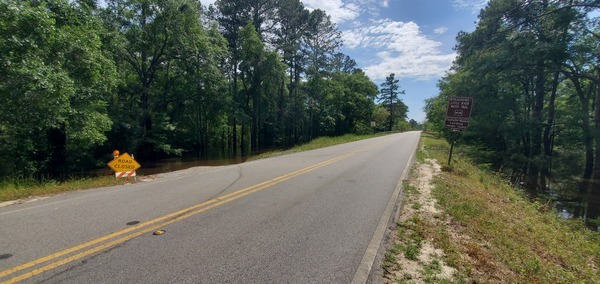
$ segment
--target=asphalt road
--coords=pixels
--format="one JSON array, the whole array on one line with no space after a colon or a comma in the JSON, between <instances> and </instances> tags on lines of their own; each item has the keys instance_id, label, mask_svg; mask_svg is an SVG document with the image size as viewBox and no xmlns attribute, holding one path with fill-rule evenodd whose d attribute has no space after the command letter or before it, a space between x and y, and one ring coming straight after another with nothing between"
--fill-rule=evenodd
<instances>
[{"instance_id":1,"label":"asphalt road","mask_svg":"<svg viewBox=\"0 0 600 284\"><path fill-rule=\"evenodd\" d=\"M401 176L406 173L419 138L420 132L409 132L360 141L326 148L222 167L201 167L164 174L154 180L121 186L80 191L15 205L0 207L0 282L49 283L342 283L365 282L397 201ZM165 230L163 235L153 235L156 230Z\"/></svg>"}]
</instances>

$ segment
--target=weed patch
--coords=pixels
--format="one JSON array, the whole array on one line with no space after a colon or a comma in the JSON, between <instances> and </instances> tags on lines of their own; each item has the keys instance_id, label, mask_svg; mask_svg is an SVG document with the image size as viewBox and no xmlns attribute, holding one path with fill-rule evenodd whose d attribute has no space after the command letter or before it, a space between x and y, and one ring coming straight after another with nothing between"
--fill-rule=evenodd
<instances>
[{"instance_id":1,"label":"weed patch","mask_svg":"<svg viewBox=\"0 0 600 284\"><path fill-rule=\"evenodd\" d=\"M103 176L105 177L91 178L86 178L74 179L63 182L59 182L51 180L39 181L32 179L17 179L4 181L0 183L0 202L14 200L29 198L35 196L42 196L77 190L125 184L131 181L124 179L117 180L111 176Z\"/></svg>"},{"instance_id":2,"label":"weed patch","mask_svg":"<svg viewBox=\"0 0 600 284\"><path fill-rule=\"evenodd\" d=\"M463 253L469 256L470 261L459 265L467 265L470 271L480 271L471 275L474 279L487 282L503 279L510 282L531 283L600 283L600 234L585 229L581 224L573 225L571 221L561 219L544 205L531 201L516 189L511 187L501 176L490 171L485 165L478 167L463 155L456 155L452 168L434 179L435 186L432 192L443 210L456 221L461 232L463 241L458 241L457 251L448 254ZM423 143L434 143L437 147L427 147L429 157L441 160L447 155L448 148L440 147L440 142L426 136ZM447 241L436 239L442 247L447 246ZM454 148L460 154L460 148Z\"/></svg>"}]
</instances>

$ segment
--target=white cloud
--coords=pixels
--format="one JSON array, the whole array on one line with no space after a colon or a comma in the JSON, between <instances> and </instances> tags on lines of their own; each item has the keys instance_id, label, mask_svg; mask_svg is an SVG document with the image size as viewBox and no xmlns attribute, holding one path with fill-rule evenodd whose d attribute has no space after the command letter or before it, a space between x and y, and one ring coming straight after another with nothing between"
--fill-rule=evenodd
<instances>
[{"instance_id":1,"label":"white cloud","mask_svg":"<svg viewBox=\"0 0 600 284\"><path fill-rule=\"evenodd\" d=\"M346 47L352 49L376 50L376 54L372 64L363 68L370 78L376 80L384 79L390 73L395 73L398 78L413 78L425 80L443 75L450 67L456 55L455 53L444 54L440 52L441 43L428 38L420 32L419 26L413 22L399 22L388 19L372 20L370 24L350 30L344 31L342 36Z\"/></svg>"},{"instance_id":2,"label":"white cloud","mask_svg":"<svg viewBox=\"0 0 600 284\"><path fill-rule=\"evenodd\" d=\"M200 1L202 5L207 7L211 4L213 4L217 1L215 0L200 0Z\"/></svg>"},{"instance_id":3,"label":"white cloud","mask_svg":"<svg viewBox=\"0 0 600 284\"><path fill-rule=\"evenodd\" d=\"M331 16L331 20L338 25L345 22L351 22L367 14L373 17L378 17L382 8L388 8L390 0L300 0L308 10L321 9Z\"/></svg>"},{"instance_id":4,"label":"white cloud","mask_svg":"<svg viewBox=\"0 0 600 284\"><path fill-rule=\"evenodd\" d=\"M453 6L457 9L469 9L473 11L471 12L478 13L479 13L481 9L485 8L485 7L489 1L490 0L453 0L452 2Z\"/></svg>"},{"instance_id":5,"label":"white cloud","mask_svg":"<svg viewBox=\"0 0 600 284\"><path fill-rule=\"evenodd\" d=\"M331 18L332 22L340 24L339 23L355 19L360 15L361 11L360 6L354 3L345 3L341 0L302 0L303 4L310 10L316 9L320 9L326 12Z\"/></svg>"},{"instance_id":6,"label":"white cloud","mask_svg":"<svg viewBox=\"0 0 600 284\"><path fill-rule=\"evenodd\" d=\"M440 35L445 33L449 30L448 29L447 27L439 27L435 29L434 28L434 33Z\"/></svg>"}]
</instances>

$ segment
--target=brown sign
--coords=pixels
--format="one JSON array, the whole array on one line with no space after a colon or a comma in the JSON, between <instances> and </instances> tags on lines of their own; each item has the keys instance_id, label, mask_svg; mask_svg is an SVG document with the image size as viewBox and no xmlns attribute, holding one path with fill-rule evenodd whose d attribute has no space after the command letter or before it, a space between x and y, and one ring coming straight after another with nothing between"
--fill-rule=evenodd
<instances>
[{"instance_id":1,"label":"brown sign","mask_svg":"<svg viewBox=\"0 0 600 284\"><path fill-rule=\"evenodd\" d=\"M473 97L450 97L448 102L448 106L446 115L447 117L464 118L468 118L471 116L471 112L473 103Z\"/></svg>"},{"instance_id":2,"label":"brown sign","mask_svg":"<svg viewBox=\"0 0 600 284\"><path fill-rule=\"evenodd\" d=\"M469 123L468 119L462 118L460 118L446 117L445 122L445 127L450 129L454 131L466 130L468 127Z\"/></svg>"},{"instance_id":3,"label":"brown sign","mask_svg":"<svg viewBox=\"0 0 600 284\"><path fill-rule=\"evenodd\" d=\"M445 121L445 127L455 132L465 130L468 128L473 102L473 97L450 97L448 102L448 106Z\"/></svg>"}]
</instances>

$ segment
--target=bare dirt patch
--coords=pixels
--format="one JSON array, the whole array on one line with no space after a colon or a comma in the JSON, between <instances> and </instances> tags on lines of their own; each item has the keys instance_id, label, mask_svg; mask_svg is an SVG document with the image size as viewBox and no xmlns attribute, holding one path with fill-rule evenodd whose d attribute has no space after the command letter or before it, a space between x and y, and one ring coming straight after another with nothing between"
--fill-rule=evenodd
<instances>
[{"instance_id":1,"label":"bare dirt patch","mask_svg":"<svg viewBox=\"0 0 600 284\"><path fill-rule=\"evenodd\" d=\"M456 270L445 263L444 258L444 253L440 248L436 248L432 241L419 232L423 228L422 224L433 224L443 222L443 212L436 207L436 203L431 193L433 177L442 170L440 166L435 160L428 159L425 163L417 163L412 174L405 192L405 197L401 214L398 221L399 229L393 238L393 246L386 256L386 262L384 266L385 273L384 278L386 283L408 283L453 282Z\"/></svg>"}]
</instances>

